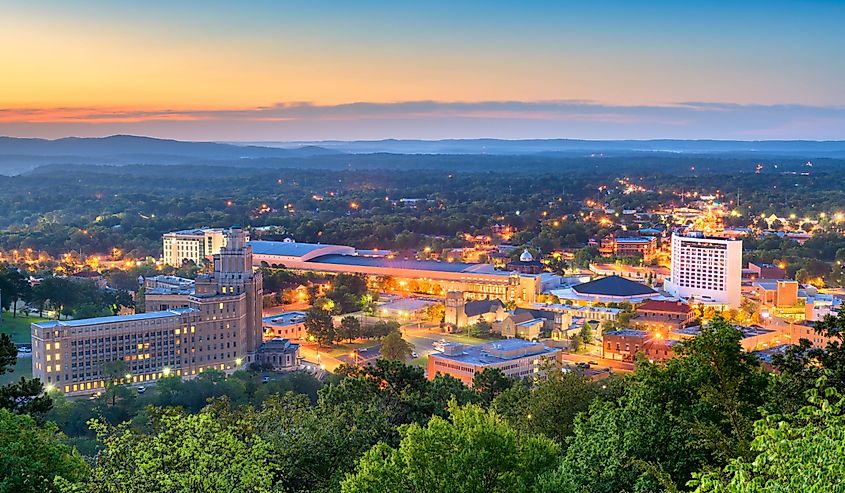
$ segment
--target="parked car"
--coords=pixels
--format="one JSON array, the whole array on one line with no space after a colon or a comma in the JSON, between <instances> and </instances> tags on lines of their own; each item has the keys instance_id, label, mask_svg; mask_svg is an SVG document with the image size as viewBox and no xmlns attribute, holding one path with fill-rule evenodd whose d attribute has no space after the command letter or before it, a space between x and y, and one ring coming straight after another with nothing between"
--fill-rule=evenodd
<instances>
[{"instance_id":1,"label":"parked car","mask_svg":"<svg viewBox=\"0 0 845 493\"><path fill-rule=\"evenodd\" d=\"M139 394L143 394L146 390L146 387L144 386L139 386L138 388L137 386L137 391Z\"/></svg>"}]
</instances>

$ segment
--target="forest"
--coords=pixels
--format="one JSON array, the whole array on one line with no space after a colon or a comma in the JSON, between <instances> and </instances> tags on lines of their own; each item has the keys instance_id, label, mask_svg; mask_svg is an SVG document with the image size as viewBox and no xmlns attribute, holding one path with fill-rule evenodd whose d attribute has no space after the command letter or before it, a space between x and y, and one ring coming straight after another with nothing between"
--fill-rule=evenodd
<instances>
[{"instance_id":1,"label":"forest","mask_svg":"<svg viewBox=\"0 0 845 493\"><path fill-rule=\"evenodd\" d=\"M264 384L258 374L207 372L190 381L167 377L143 395L116 383L94 399L72 400L52 394L35 398L41 389L21 390L23 383L0 387L0 492L148 492L152 491L235 492L642 492L725 492L838 491L845 466L845 349L842 345L845 315L818 324L817 330L835 338L826 348L813 348L804 340L770 362L775 372L740 347L740 333L717 316L701 336L684 342L676 358L659 365L640 359L635 373L594 381L580 374L549 367L545 378L516 381L491 368L476 374L471 389L448 375L426 380L421 369L381 359L372 367L344 367L324 382L296 372ZM14 357L1 348L0 369Z\"/></svg>"}]
</instances>

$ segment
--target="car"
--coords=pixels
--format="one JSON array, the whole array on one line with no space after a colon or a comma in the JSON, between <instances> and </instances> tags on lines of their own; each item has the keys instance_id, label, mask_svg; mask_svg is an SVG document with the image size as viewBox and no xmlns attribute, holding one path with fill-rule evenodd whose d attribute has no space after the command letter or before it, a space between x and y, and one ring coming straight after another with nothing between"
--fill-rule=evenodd
<instances>
[{"instance_id":1,"label":"car","mask_svg":"<svg viewBox=\"0 0 845 493\"><path fill-rule=\"evenodd\" d=\"M589 363L587 364L594 365L598 365L599 363L593 360L591 360L587 362Z\"/></svg>"},{"instance_id":2,"label":"car","mask_svg":"<svg viewBox=\"0 0 845 493\"><path fill-rule=\"evenodd\" d=\"M146 390L146 387L144 386L139 386L138 388L137 386L137 391L139 394L143 394Z\"/></svg>"},{"instance_id":3,"label":"car","mask_svg":"<svg viewBox=\"0 0 845 493\"><path fill-rule=\"evenodd\" d=\"M270 377L268 376L263 376L262 379L262 383L265 384L269 383L270 379Z\"/></svg>"},{"instance_id":4,"label":"car","mask_svg":"<svg viewBox=\"0 0 845 493\"><path fill-rule=\"evenodd\" d=\"M411 353L411 357L415 359L419 357L417 352L414 351Z\"/></svg>"}]
</instances>

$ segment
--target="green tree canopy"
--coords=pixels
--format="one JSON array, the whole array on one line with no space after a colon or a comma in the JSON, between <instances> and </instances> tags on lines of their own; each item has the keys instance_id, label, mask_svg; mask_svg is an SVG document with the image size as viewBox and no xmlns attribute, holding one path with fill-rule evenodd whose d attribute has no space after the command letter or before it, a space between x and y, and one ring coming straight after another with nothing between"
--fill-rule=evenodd
<instances>
[{"instance_id":1,"label":"green tree canopy","mask_svg":"<svg viewBox=\"0 0 845 493\"><path fill-rule=\"evenodd\" d=\"M57 491L54 482L54 478L62 478L68 481L78 481L86 478L87 468L80 454L64 443L64 437L53 423L40 425L31 417L24 415L17 415L0 408L0 493L41 493Z\"/></svg>"},{"instance_id":2,"label":"green tree canopy","mask_svg":"<svg viewBox=\"0 0 845 493\"><path fill-rule=\"evenodd\" d=\"M354 471L342 484L341 491L345 493L377 492L382 493L415 491L426 492L482 493L525 491L530 489L540 474L552 466L556 461L559 449L555 443L545 437L520 435L492 411L487 411L476 405L458 406L454 403L450 408L450 420L435 416L425 426L413 424L400 428L401 441L397 449L382 443L377 445L364 455Z\"/></svg>"}]
</instances>

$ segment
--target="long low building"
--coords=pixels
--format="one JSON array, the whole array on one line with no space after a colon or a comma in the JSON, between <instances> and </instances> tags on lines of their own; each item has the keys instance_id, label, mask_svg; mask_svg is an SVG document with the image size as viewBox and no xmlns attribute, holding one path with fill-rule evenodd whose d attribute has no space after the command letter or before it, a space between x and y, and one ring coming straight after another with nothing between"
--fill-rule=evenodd
<instances>
[{"instance_id":1,"label":"long low building","mask_svg":"<svg viewBox=\"0 0 845 493\"><path fill-rule=\"evenodd\" d=\"M478 264L409 259L399 259L387 257L362 255L352 247L335 245L312 244L291 242L251 241L254 265L282 266L294 270L327 273L347 273L381 277L392 277L401 283L427 281L439 286L441 296L450 291L463 292L467 299L479 299L492 298L523 303L534 303L543 288L543 274L530 274L500 270L489 264Z\"/></svg>"},{"instance_id":2,"label":"long low building","mask_svg":"<svg viewBox=\"0 0 845 493\"><path fill-rule=\"evenodd\" d=\"M546 366L553 364L560 353L560 349L547 347L541 343L514 338L491 342L475 346L467 346L457 343L447 343L442 346L442 351L429 354L427 370L427 379L434 379L437 374L450 375L471 386L475 374L487 368L497 368L510 378L544 377Z\"/></svg>"}]
</instances>

